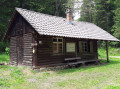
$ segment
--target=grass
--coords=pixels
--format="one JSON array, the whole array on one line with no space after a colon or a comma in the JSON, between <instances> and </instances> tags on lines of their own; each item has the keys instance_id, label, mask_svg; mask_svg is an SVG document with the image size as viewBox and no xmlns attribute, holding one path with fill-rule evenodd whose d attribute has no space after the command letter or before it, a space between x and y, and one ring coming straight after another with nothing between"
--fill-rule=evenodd
<instances>
[{"instance_id":1,"label":"grass","mask_svg":"<svg viewBox=\"0 0 120 89\"><path fill-rule=\"evenodd\" d=\"M35 70L31 70L30 68L26 67L14 67L6 65L7 66L0 66L0 89L120 89L120 62L119 58L116 58L110 57L110 63L106 63L105 49L99 49L99 58L103 59L101 65L94 65L86 66L82 66L78 68L68 69L53 69ZM119 51L114 51L114 53L110 53L110 56L119 56ZM0 55L0 60L2 57L2 62L6 60L8 63L8 58L10 57L4 57L7 58L3 60L4 56L2 55ZM112 50L116 50L118 49L114 49ZM111 49L110 50L111 52Z\"/></svg>"},{"instance_id":2,"label":"grass","mask_svg":"<svg viewBox=\"0 0 120 89\"><path fill-rule=\"evenodd\" d=\"M0 63L7 62L8 64L9 60L9 55L3 54L1 54L0 57Z\"/></svg>"}]
</instances>

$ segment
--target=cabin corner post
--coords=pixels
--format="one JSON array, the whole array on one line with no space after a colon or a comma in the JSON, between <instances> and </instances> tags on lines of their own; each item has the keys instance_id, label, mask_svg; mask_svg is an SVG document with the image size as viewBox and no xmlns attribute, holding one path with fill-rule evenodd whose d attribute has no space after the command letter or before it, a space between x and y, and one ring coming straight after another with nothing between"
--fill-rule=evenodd
<instances>
[{"instance_id":1,"label":"cabin corner post","mask_svg":"<svg viewBox=\"0 0 120 89\"><path fill-rule=\"evenodd\" d=\"M108 49L108 41L104 41L106 42L106 50L107 62L109 62L109 58Z\"/></svg>"},{"instance_id":2,"label":"cabin corner post","mask_svg":"<svg viewBox=\"0 0 120 89\"><path fill-rule=\"evenodd\" d=\"M37 41L38 43L37 38L37 34L35 33L33 33L33 67L36 67L37 65L37 46L38 44Z\"/></svg>"},{"instance_id":3,"label":"cabin corner post","mask_svg":"<svg viewBox=\"0 0 120 89\"><path fill-rule=\"evenodd\" d=\"M35 45L33 48L33 67L36 67L37 65L37 47Z\"/></svg>"}]
</instances>

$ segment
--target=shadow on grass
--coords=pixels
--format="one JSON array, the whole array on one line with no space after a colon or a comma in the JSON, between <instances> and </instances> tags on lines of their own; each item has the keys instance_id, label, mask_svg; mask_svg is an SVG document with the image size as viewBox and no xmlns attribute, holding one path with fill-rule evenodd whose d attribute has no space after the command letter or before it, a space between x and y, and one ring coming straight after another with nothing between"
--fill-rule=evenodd
<instances>
[{"instance_id":1,"label":"shadow on grass","mask_svg":"<svg viewBox=\"0 0 120 89\"><path fill-rule=\"evenodd\" d=\"M87 70L90 70L96 68L100 68L104 67L113 66L117 64L120 65L120 60L119 59L115 60L111 59L113 60L110 59L110 62L106 63L108 62L104 59L100 61L102 62L98 65L93 64L95 65L82 66L77 67L79 68L75 68L69 69L71 68L60 70L62 69L57 69L56 72L57 70L57 74L63 74L67 73L80 72Z\"/></svg>"}]
</instances>

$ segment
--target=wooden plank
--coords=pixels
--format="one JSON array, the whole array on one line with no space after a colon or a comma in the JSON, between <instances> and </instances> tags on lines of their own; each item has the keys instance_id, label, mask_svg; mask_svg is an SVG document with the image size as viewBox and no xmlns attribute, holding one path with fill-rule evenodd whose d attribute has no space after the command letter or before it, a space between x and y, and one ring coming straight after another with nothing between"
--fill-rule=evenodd
<instances>
[{"instance_id":1,"label":"wooden plank","mask_svg":"<svg viewBox=\"0 0 120 89\"><path fill-rule=\"evenodd\" d=\"M33 56L32 49L33 51L33 49L31 45L33 40L32 33L28 33L23 35L24 39L24 59L23 64L28 66L32 66L32 62L33 58L32 60Z\"/></svg>"},{"instance_id":2,"label":"wooden plank","mask_svg":"<svg viewBox=\"0 0 120 89\"><path fill-rule=\"evenodd\" d=\"M65 61L69 61L81 59L81 57L78 57L74 58L65 58Z\"/></svg>"},{"instance_id":3,"label":"wooden plank","mask_svg":"<svg viewBox=\"0 0 120 89\"><path fill-rule=\"evenodd\" d=\"M99 59L95 60L89 60L81 61L70 63L67 64L69 65L75 65L83 63L92 62L97 62L101 60Z\"/></svg>"},{"instance_id":4,"label":"wooden plank","mask_svg":"<svg viewBox=\"0 0 120 89\"><path fill-rule=\"evenodd\" d=\"M109 58L108 51L108 41L106 41L106 52L107 58L107 62L109 62Z\"/></svg>"}]
</instances>

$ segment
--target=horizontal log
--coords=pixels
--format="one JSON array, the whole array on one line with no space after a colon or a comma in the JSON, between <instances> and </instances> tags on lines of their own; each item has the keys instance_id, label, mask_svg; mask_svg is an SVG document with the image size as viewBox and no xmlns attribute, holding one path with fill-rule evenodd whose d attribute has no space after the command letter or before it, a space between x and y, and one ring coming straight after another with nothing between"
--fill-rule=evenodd
<instances>
[{"instance_id":1,"label":"horizontal log","mask_svg":"<svg viewBox=\"0 0 120 89\"><path fill-rule=\"evenodd\" d=\"M34 40L31 38L26 38L28 39L24 39L24 42L32 42Z\"/></svg>"},{"instance_id":2,"label":"horizontal log","mask_svg":"<svg viewBox=\"0 0 120 89\"><path fill-rule=\"evenodd\" d=\"M16 41L12 41L10 43L11 45L13 44L16 45L17 42ZM15 43L15 44L14 43Z\"/></svg>"},{"instance_id":3,"label":"horizontal log","mask_svg":"<svg viewBox=\"0 0 120 89\"><path fill-rule=\"evenodd\" d=\"M24 36L24 38L23 36L24 40L32 39L34 37L30 36Z\"/></svg>"},{"instance_id":4,"label":"horizontal log","mask_svg":"<svg viewBox=\"0 0 120 89\"><path fill-rule=\"evenodd\" d=\"M38 61L38 63L57 63L64 62L64 60L50 61L46 60L47 61Z\"/></svg>"},{"instance_id":5,"label":"horizontal log","mask_svg":"<svg viewBox=\"0 0 120 89\"><path fill-rule=\"evenodd\" d=\"M51 50L37 50L38 53L52 53L53 55L53 51Z\"/></svg>"},{"instance_id":6,"label":"horizontal log","mask_svg":"<svg viewBox=\"0 0 120 89\"><path fill-rule=\"evenodd\" d=\"M24 47L24 50L33 50L33 48L28 48Z\"/></svg>"},{"instance_id":7,"label":"horizontal log","mask_svg":"<svg viewBox=\"0 0 120 89\"><path fill-rule=\"evenodd\" d=\"M11 56L12 61L13 59L17 60L17 56L12 56L14 57Z\"/></svg>"},{"instance_id":8,"label":"horizontal log","mask_svg":"<svg viewBox=\"0 0 120 89\"><path fill-rule=\"evenodd\" d=\"M16 41L18 39L14 38L10 38L10 41Z\"/></svg>"},{"instance_id":9,"label":"horizontal log","mask_svg":"<svg viewBox=\"0 0 120 89\"><path fill-rule=\"evenodd\" d=\"M31 42L29 43L24 43L24 45L31 45L33 43Z\"/></svg>"},{"instance_id":10,"label":"horizontal log","mask_svg":"<svg viewBox=\"0 0 120 89\"><path fill-rule=\"evenodd\" d=\"M25 63L27 62L23 63L23 65L30 66L32 66L32 63Z\"/></svg>"},{"instance_id":11,"label":"horizontal log","mask_svg":"<svg viewBox=\"0 0 120 89\"><path fill-rule=\"evenodd\" d=\"M11 45L10 48L13 49L11 48L15 49L16 47L16 45Z\"/></svg>"},{"instance_id":12,"label":"horizontal log","mask_svg":"<svg viewBox=\"0 0 120 89\"><path fill-rule=\"evenodd\" d=\"M29 59L27 60L34 58L31 56L27 56L29 57L25 56L24 55L24 59L26 60Z\"/></svg>"},{"instance_id":13,"label":"horizontal log","mask_svg":"<svg viewBox=\"0 0 120 89\"><path fill-rule=\"evenodd\" d=\"M33 54L32 49L31 51L25 50L24 49L24 54Z\"/></svg>"},{"instance_id":14,"label":"horizontal log","mask_svg":"<svg viewBox=\"0 0 120 89\"><path fill-rule=\"evenodd\" d=\"M13 57L11 56L12 61L14 58L16 61L17 57Z\"/></svg>"},{"instance_id":15,"label":"horizontal log","mask_svg":"<svg viewBox=\"0 0 120 89\"><path fill-rule=\"evenodd\" d=\"M32 34L24 34L23 37L33 36L32 35Z\"/></svg>"},{"instance_id":16,"label":"horizontal log","mask_svg":"<svg viewBox=\"0 0 120 89\"><path fill-rule=\"evenodd\" d=\"M22 61L24 62L28 61L32 63L32 60L27 60L29 59Z\"/></svg>"},{"instance_id":17,"label":"horizontal log","mask_svg":"<svg viewBox=\"0 0 120 89\"><path fill-rule=\"evenodd\" d=\"M24 58L24 61L28 60L26 61L32 61L34 59L30 58Z\"/></svg>"},{"instance_id":18,"label":"horizontal log","mask_svg":"<svg viewBox=\"0 0 120 89\"><path fill-rule=\"evenodd\" d=\"M9 55L13 58L16 58L18 56L16 55L11 55L11 54Z\"/></svg>"},{"instance_id":19,"label":"horizontal log","mask_svg":"<svg viewBox=\"0 0 120 89\"><path fill-rule=\"evenodd\" d=\"M33 41L24 41L24 44L29 44L33 43Z\"/></svg>"},{"instance_id":20,"label":"horizontal log","mask_svg":"<svg viewBox=\"0 0 120 89\"><path fill-rule=\"evenodd\" d=\"M32 44L28 45L24 45L24 47L23 45L24 49L29 49L30 47L30 49L34 48L30 45Z\"/></svg>"},{"instance_id":21,"label":"horizontal log","mask_svg":"<svg viewBox=\"0 0 120 89\"><path fill-rule=\"evenodd\" d=\"M30 45L26 45L25 47L24 45L24 50L32 50L34 48Z\"/></svg>"},{"instance_id":22,"label":"horizontal log","mask_svg":"<svg viewBox=\"0 0 120 89\"><path fill-rule=\"evenodd\" d=\"M47 66L56 65L63 64L61 63L38 63L38 66L41 66L46 65Z\"/></svg>"},{"instance_id":23,"label":"horizontal log","mask_svg":"<svg viewBox=\"0 0 120 89\"><path fill-rule=\"evenodd\" d=\"M14 53L13 54L17 52L17 50L10 50L10 53Z\"/></svg>"},{"instance_id":24,"label":"horizontal log","mask_svg":"<svg viewBox=\"0 0 120 89\"><path fill-rule=\"evenodd\" d=\"M16 46L16 42L10 42L10 46Z\"/></svg>"},{"instance_id":25,"label":"horizontal log","mask_svg":"<svg viewBox=\"0 0 120 89\"><path fill-rule=\"evenodd\" d=\"M33 56L33 54L31 53L24 53L24 55L29 56Z\"/></svg>"}]
</instances>

